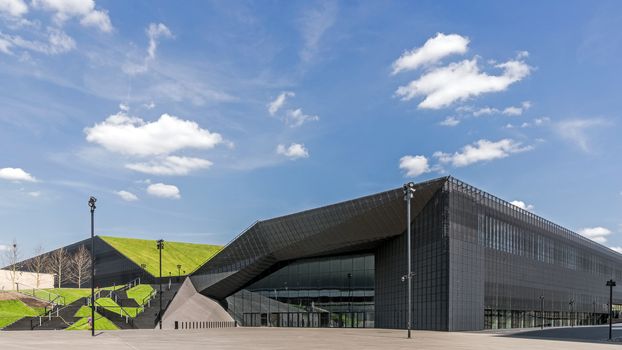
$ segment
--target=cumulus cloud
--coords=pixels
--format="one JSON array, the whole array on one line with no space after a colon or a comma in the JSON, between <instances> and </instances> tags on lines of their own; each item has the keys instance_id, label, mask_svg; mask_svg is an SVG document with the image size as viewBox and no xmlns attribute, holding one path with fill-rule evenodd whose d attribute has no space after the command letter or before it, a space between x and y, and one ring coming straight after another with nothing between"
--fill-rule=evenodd
<instances>
[{"instance_id":1,"label":"cumulus cloud","mask_svg":"<svg viewBox=\"0 0 622 350\"><path fill-rule=\"evenodd\" d=\"M612 232L608 229L604 227L599 226L597 227L592 227L584 228L580 229L578 233L581 235L598 243L603 244L607 242L607 238Z\"/></svg>"},{"instance_id":2,"label":"cumulus cloud","mask_svg":"<svg viewBox=\"0 0 622 350\"><path fill-rule=\"evenodd\" d=\"M281 144L278 145L276 150L277 154L283 155L293 160L301 158L309 158L309 153L303 144L293 143L286 147L285 145Z\"/></svg>"},{"instance_id":3,"label":"cumulus cloud","mask_svg":"<svg viewBox=\"0 0 622 350\"><path fill-rule=\"evenodd\" d=\"M618 246L614 247L608 247L612 250L622 254L622 247Z\"/></svg>"},{"instance_id":4,"label":"cumulus cloud","mask_svg":"<svg viewBox=\"0 0 622 350\"><path fill-rule=\"evenodd\" d=\"M11 181L22 182L20 181L29 182L37 182L36 178L27 172L20 168L10 168L0 168L0 179Z\"/></svg>"},{"instance_id":5,"label":"cumulus cloud","mask_svg":"<svg viewBox=\"0 0 622 350\"><path fill-rule=\"evenodd\" d=\"M295 95L295 93L290 91L286 91L278 95L276 99L271 102L267 105L269 114L274 116L276 112L278 112L285 103L287 98L296 96Z\"/></svg>"},{"instance_id":6,"label":"cumulus cloud","mask_svg":"<svg viewBox=\"0 0 622 350\"><path fill-rule=\"evenodd\" d=\"M589 131L594 128L603 126L607 124L604 120L597 118L592 119L571 119L558 122L553 125L554 129L558 135L570 141L578 146L582 150L586 152L590 152Z\"/></svg>"},{"instance_id":7,"label":"cumulus cloud","mask_svg":"<svg viewBox=\"0 0 622 350\"><path fill-rule=\"evenodd\" d=\"M507 90L510 85L521 80L530 74L532 68L523 61L518 59L494 65L494 67L501 70L501 75L492 75L480 71L477 58L449 64L444 67L435 68L425 73L417 79L404 86L400 86L396 91L396 95L406 102L418 96L424 96L423 101L418 104L418 108L431 109L439 109L447 106L457 101L464 101L482 94Z\"/></svg>"},{"instance_id":8,"label":"cumulus cloud","mask_svg":"<svg viewBox=\"0 0 622 350\"><path fill-rule=\"evenodd\" d=\"M288 110L286 116L285 120L288 125L293 128L298 127L302 125L308 121L315 121L319 120L319 116L315 115L308 115L303 113L302 109L299 108L294 110Z\"/></svg>"},{"instance_id":9,"label":"cumulus cloud","mask_svg":"<svg viewBox=\"0 0 622 350\"><path fill-rule=\"evenodd\" d=\"M195 170L209 168L213 163L210 161L205 159L190 157L168 156L163 158L150 161L151 162L144 162L127 164L126 168L139 172L156 175L186 175Z\"/></svg>"},{"instance_id":10,"label":"cumulus cloud","mask_svg":"<svg viewBox=\"0 0 622 350\"><path fill-rule=\"evenodd\" d=\"M147 122L137 117L131 117L122 112L110 116L104 121L84 130L88 142L99 144L110 151L128 155L145 156L163 155L186 148L210 149L223 142L221 135L202 128L195 122L164 114L157 121Z\"/></svg>"},{"instance_id":11,"label":"cumulus cloud","mask_svg":"<svg viewBox=\"0 0 622 350\"><path fill-rule=\"evenodd\" d=\"M396 74L402 71L414 70L422 66L432 64L447 56L454 54L462 54L466 53L468 49L469 39L465 37L455 34L446 35L442 33L437 33L435 37L428 39L423 46L403 53L393 64L393 70L392 74Z\"/></svg>"},{"instance_id":12,"label":"cumulus cloud","mask_svg":"<svg viewBox=\"0 0 622 350\"><path fill-rule=\"evenodd\" d=\"M26 3L22 0L0 0L0 14L4 13L14 17L20 17L28 12L28 7Z\"/></svg>"},{"instance_id":13,"label":"cumulus cloud","mask_svg":"<svg viewBox=\"0 0 622 350\"><path fill-rule=\"evenodd\" d=\"M117 194L122 200L130 202L139 200L138 199L138 197L134 194L130 192L123 190L119 190L121 191L116 191L115 194Z\"/></svg>"},{"instance_id":14,"label":"cumulus cloud","mask_svg":"<svg viewBox=\"0 0 622 350\"><path fill-rule=\"evenodd\" d=\"M179 189L175 186L161 183L156 183L148 186L147 191L150 195L162 198L180 199L181 197Z\"/></svg>"},{"instance_id":15,"label":"cumulus cloud","mask_svg":"<svg viewBox=\"0 0 622 350\"><path fill-rule=\"evenodd\" d=\"M31 40L25 39L18 35L9 35L0 32L0 51L1 51L7 54L12 54L12 48L19 48L49 55L62 54L75 49L76 45L75 41L63 31L55 28L47 28L47 41Z\"/></svg>"},{"instance_id":16,"label":"cumulus cloud","mask_svg":"<svg viewBox=\"0 0 622 350\"><path fill-rule=\"evenodd\" d=\"M517 200L510 202L510 203L524 210L531 211L533 211L534 207L532 204L526 204L525 202L518 200Z\"/></svg>"},{"instance_id":17,"label":"cumulus cloud","mask_svg":"<svg viewBox=\"0 0 622 350\"><path fill-rule=\"evenodd\" d=\"M400 158L399 164L399 168L405 171L405 176L410 177L416 177L422 174L426 173L430 171L428 160L425 156L419 155L415 156L407 155Z\"/></svg>"},{"instance_id":18,"label":"cumulus cloud","mask_svg":"<svg viewBox=\"0 0 622 350\"><path fill-rule=\"evenodd\" d=\"M491 160L505 158L512 154L527 151L534 148L530 146L524 146L519 142L509 139L503 139L495 142L483 139L481 139L470 145L464 146L461 151L450 154L442 152L435 152L433 156L437 158L442 163L450 163L456 167L463 167L474 163Z\"/></svg>"},{"instance_id":19,"label":"cumulus cloud","mask_svg":"<svg viewBox=\"0 0 622 350\"><path fill-rule=\"evenodd\" d=\"M460 120L453 116L449 116L439 123L442 126L453 127L458 125L459 123L460 125Z\"/></svg>"},{"instance_id":20,"label":"cumulus cloud","mask_svg":"<svg viewBox=\"0 0 622 350\"><path fill-rule=\"evenodd\" d=\"M54 13L54 18L57 23L61 24L71 18L80 18L80 24L84 26L89 26L97 28L103 32L111 32L113 29L110 19L106 10L99 10L95 8L95 1L91 0L33 0L33 6L41 9L49 11Z\"/></svg>"}]
</instances>

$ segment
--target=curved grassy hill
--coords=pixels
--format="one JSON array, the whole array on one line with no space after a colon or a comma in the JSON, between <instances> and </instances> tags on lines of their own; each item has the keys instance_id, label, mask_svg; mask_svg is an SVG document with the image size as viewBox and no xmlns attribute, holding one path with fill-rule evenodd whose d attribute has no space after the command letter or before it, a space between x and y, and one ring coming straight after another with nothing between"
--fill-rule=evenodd
<instances>
[{"instance_id":1,"label":"curved grassy hill","mask_svg":"<svg viewBox=\"0 0 622 350\"><path fill-rule=\"evenodd\" d=\"M181 265L181 275L187 275L193 272L222 249L222 246L212 245L165 241L162 253L162 276L178 276L178 271L177 264ZM100 238L138 265L146 264L146 271L153 276L159 276L159 252L157 248L156 240L150 240L127 238L104 236L97 236Z\"/></svg>"}]
</instances>

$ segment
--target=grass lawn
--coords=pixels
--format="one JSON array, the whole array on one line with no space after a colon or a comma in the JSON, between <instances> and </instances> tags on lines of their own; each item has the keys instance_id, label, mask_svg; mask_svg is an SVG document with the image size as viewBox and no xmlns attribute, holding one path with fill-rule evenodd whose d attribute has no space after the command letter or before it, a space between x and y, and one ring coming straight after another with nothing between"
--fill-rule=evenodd
<instances>
[{"instance_id":1,"label":"grass lawn","mask_svg":"<svg viewBox=\"0 0 622 350\"><path fill-rule=\"evenodd\" d=\"M115 301L110 298L98 298L96 301L96 305L118 314L121 316L128 316L133 318L137 316L141 312L141 308L137 307L125 307L121 308Z\"/></svg>"},{"instance_id":2,"label":"grass lawn","mask_svg":"<svg viewBox=\"0 0 622 350\"><path fill-rule=\"evenodd\" d=\"M162 253L162 276L178 276L178 271L177 264L181 265L181 274L187 275L193 272L199 267L222 249L222 246L202 244L185 243L177 242L169 242L165 241ZM102 236L98 236L103 240L138 265L145 264L147 272L154 276L159 276L159 252L156 247L156 240L148 240Z\"/></svg>"},{"instance_id":3,"label":"grass lawn","mask_svg":"<svg viewBox=\"0 0 622 350\"><path fill-rule=\"evenodd\" d=\"M95 330L116 330L119 328L115 324L106 318L97 313L95 315ZM90 330L88 320L90 316L90 308L86 307L82 307L76 314L77 318L78 313L82 313L84 308L88 311L88 315L80 319L65 330Z\"/></svg>"},{"instance_id":4,"label":"grass lawn","mask_svg":"<svg viewBox=\"0 0 622 350\"><path fill-rule=\"evenodd\" d=\"M154 290L152 286L150 285L145 285L141 284L127 290L127 294L128 298L132 298L133 299L140 305L144 305L143 300L145 300Z\"/></svg>"},{"instance_id":5,"label":"grass lawn","mask_svg":"<svg viewBox=\"0 0 622 350\"><path fill-rule=\"evenodd\" d=\"M36 316L42 313L43 308L32 308L22 302L18 300L0 300L0 328L3 328L24 317L31 316Z\"/></svg>"}]
</instances>

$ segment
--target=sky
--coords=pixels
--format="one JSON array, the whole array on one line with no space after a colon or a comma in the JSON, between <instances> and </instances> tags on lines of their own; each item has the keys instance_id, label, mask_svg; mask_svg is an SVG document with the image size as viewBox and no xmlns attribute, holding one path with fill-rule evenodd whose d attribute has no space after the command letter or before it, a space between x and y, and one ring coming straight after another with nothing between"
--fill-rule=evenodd
<instances>
[{"instance_id":1,"label":"sky","mask_svg":"<svg viewBox=\"0 0 622 350\"><path fill-rule=\"evenodd\" d=\"M400 187L404 183L451 175L616 250L622 251L622 164L621 111L622 2L616 1L476 1L256 1L206 1L0 0L0 250L16 241L23 258L31 256L39 245L49 250L90 237L88 196L96 196L95 234L218 244L225 244L256 221Z\"/></svg>"}]
</instances>

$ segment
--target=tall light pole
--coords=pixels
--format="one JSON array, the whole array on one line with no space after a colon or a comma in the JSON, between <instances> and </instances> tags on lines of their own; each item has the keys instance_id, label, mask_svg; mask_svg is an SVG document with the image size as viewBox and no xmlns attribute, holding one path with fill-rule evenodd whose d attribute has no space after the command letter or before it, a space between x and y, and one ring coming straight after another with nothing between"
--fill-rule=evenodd
<instances>
[{"instance_id":1,"label":"tall light pole","mask_svg":"<svg viewBox=\"0 0 622 350\"><path fill-rule=\"evenodd\" d=\"M606 287L607 285L610 289L609 308L609 341L613 340L612 339L612 290L616 285L616 283L614 280L610 279L610 280L606 282Z\"/></svg>"},{"instance_id":2,"label":"tall light pole","mask_svg":"<svg viewBox=\"0 0 622 350\"><path fill-rule=\"evenodd\" d=\"M408 284L408 307L407 318L408 316L407 325L407 336L410 340L411 336L412 308L412 268L411 245L411 200L414 196L415 189L414 186L415 186L413 182L409 182L403 186L404 199L406 202L406 206L407 244L407 276L402 276L402 281L406 277Z\"/></svg>"},{"instance_id":3,"label":"tall light pole","mask_svg":"<svg viewBox=\"0 0 622 350\"><path fill-rule=\"evenodd\" d=\"M164 247L164 243L163 239L161 239L157 241L157 248L159 251L159 305L159 328L162 329L162 251Z\"/></svg>"},{"instance_id":4,"label":"tall light pole","mask_svg":"<svg viewBox=\"0 0 622 350\"><path fill-rule=\"evenodd\" d=\"M573 311L574 299L570 299L569 303L570 309L570 323L571 327L574 327Z\"/></svg>"},{"instance_id":5,"label":"tall light pole","mask_svg":"<svg viewBox=\"0 0 622 350\"><path fill-rule=\"evenodd\" d=\"M178 277L177 282L180 282L181 270L182 265L180 264L177 265L178 271Z\"/></svg>"},{"instance_id":6,"label":"tall light pole","mask_svg":"<svg viewBox=\"0 0 622 350\"><path fill-rule=\"evenodd\" d=\"M540 307L541 311L540 315L541 321L541 329L543 329L544 325L544 296L542 295L538 298L540 298L541 308Z\"/></svg>"},{"instance_id":7,"label":"tall light pole","mask_svg":"<svg viewBox=\"0 0 622 350\"><path fill-rule=\"evenodd\" d=\"M89 199L88 204L90 208L91 220L91 321L92 325L91 326L92 336L96 335L95 334L95 300L94 296L95 278L95 264L94 235L94 214L96 207L96 198L92 196Z\"/></svg>"}]
</instances>

